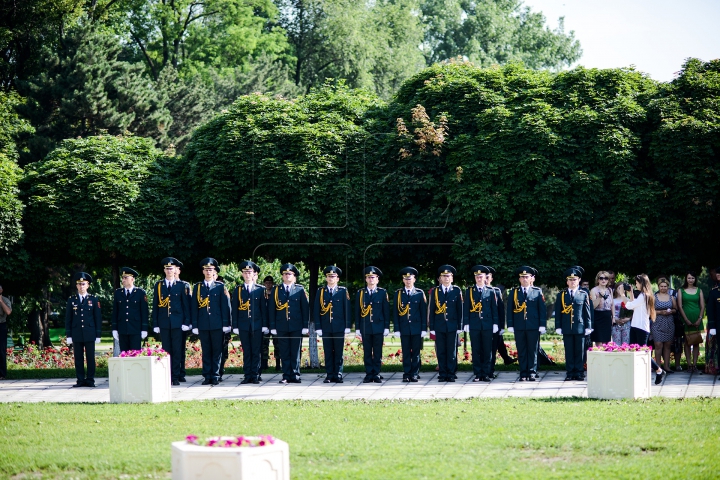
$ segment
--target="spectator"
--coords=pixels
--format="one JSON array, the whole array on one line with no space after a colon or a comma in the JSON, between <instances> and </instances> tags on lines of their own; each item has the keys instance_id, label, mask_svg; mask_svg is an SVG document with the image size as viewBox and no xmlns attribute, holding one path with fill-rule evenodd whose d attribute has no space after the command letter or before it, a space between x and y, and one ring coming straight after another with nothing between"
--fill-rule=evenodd
<instances>
[{"instance_id":1,"label":"spectator","mask_svg":"<svg viewBox=\"0 0 720 480\"><path fill-rule=\"evenodd\" d=\"M580 288L589 291L590 287L589 286L589 281L583 279L580 283Z\"/></svg>"},{"instance_id":2,"label":"spectator","mask_svg":"<svg viewBox=\"0 0 720 480\"><path fill-rule=\"evenodd\" d=\"M690 373L702 373L697 371L697 362L699 354L700 344L692 345L688 344L688 337L698 337L694 333L699 333L703 330L702 320L705 309L705 304L703 292L697 287L697 275L693 272L687 272L678 297L678 306L683 323L686 341L685 344L685 354L688 365L688 369Z\"/></svg>"},{"instance_id":3,"label":"spectator","mask_svg":"<svg viewBox=\"0 0 720 480\"><path fill-rule=\"evenodd\" d=\"M668 281L663 278L658 283L659 290L655 295L656 319L651 326L651 330L654 341L655 357L656 363L660 364L661 362L666 373L674 373L670 366L670 352L672 343L674 339L674 332L675 328L673 315L677 310L677 305L675 299L668 293L669 287Z\"/></svg>"},{"instance_id":4,"label":"spectator","mask_svg":"<svg viewBox=\"0 0 720 480\"><path fill-rule=\"evenodd\" d=\"M594 315L592 324L593 330L591 336L591 340L597 346L610 342L612 337L613 308L613 290L608 287L610 276L607 271L601 271L597 273L595 280L595 286L590 292L590 297L594 311Z\"/></svg>"},{"instance_id":5,"label":"spectator","mask_svg":"<svg viewBox=\"0 0 720 480\"><path fill-rule=\"evenodd\" d=\"M7 334L8 336L7 319L12 312L12 304L9 298L2 295L3 289L0 284L0 380L4 380L7 376Z\"/></svg>"},{"instance_id":6,"label":"spectator","mask_svg":"<svg viewBox=\"0 0 720 480\"><path fill-rule=\"evenodd\" d=\"M628 310L622 306L630 302L630 300L626 295L625 284L621 283L616 286L613 302L614 304L614 317L612 329L612 340L616 345L629 344L630 338L630 326L631 316L628 316Z\"/></svg>"},{"instance_id":7,"label":"spectator","mask_svg":"<svg viewBox=\"0 0 720 480\"><path fill-rule=\"evenodd\" d=\"M655 300L647 274L640 274L635 277L635 286L639 293L636 299L633 291L629 289L628 294L631 300L626 304L626 308L633 311L630 334L630 343L643 346L647 344L650 331L650 322L656 319ZM656 374L655 384L661 384L663 376L663 371L655 361L651 359L652 368L655 370Z\"/></svg>"},{"instance_id":8,"label":"spectator","mask_svg":"<svg viewBox=\"0 0 720 480\"><path fill-rule=\"evenodd\" d=\"M609 278L608 283L608 287L612 289L615 291L617 285L616 282L616 274L614 271L610 270L608 271L607 271Z\"/></svg>"}]
</instances>

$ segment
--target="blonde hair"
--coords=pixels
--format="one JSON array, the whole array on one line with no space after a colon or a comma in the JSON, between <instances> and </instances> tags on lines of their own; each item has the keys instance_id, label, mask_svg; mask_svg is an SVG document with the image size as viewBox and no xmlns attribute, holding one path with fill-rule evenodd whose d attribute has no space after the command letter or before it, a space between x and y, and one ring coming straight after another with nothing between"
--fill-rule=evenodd
<instances>
[{"instance_id":1,"label":"blonde hair","mask_svg":"<svg viewBox=\"0 0 720 480\"><path fill-rule=\"evenodd\" d=\"M608 277L608 282L610 282L610 273L606 271L600 271L596 274L595 281L595 285L598 286L599 284L599 277L603 275L604 273L604 276Z\"/></svg>"},{"instance_id":2,"label":"blonde hair","mask_svg":"<svg viewBox=\"0 0 720 480\"><path fill-rule=\"evenodd\" d=\"M635 281L641 284L640 292L645 295L646 307L647 311L651 320L655 321L656 318L655 301L650 282L649 277L645 274L640 274L635 277Z\"/></svg>"}]
</instances>

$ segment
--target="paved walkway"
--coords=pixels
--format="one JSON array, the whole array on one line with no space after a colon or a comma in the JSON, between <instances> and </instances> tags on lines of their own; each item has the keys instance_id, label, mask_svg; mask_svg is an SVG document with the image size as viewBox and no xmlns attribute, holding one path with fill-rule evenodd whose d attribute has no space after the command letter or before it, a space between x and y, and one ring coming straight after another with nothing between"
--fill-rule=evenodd
<instances>
[{"instance_id":1,"label":"paved walkway","mask_svg":"<svg viewBox=\"0 0 720 480\"><path fill-rule=\"evenodd\" d=\"M323 384L323 375L305 374L301 384L282 385L278 383L281 376L277 374L264 375L261 385L239 385L243 375L227 375L224 382L214 387L201 385L202 377L198 376L187 377L188 382L172 388L173 401L221 399L246 400L346 400L361 399L374 400L395 399L490 398L523 397L537 398L544 397L587 397L587 381L564 381L564 372L541 372L541 378L535 382L518 382L518 372L500 372L498 377L490 383L473 383L471 372L460 372L458 380L454 383L437 382L436 372L423 372L419 383L402 383L402 373L387 373L383 384L362 384L363 373L348 373L343 384ZM97 378L97 388L72 388L75 379L10 380L0 381L0 402L109 402L108 378ZM652 387L652 395L673 398L698 397L720 397L720 382L713 376L679 372L666 376L662 384Z\"/></svg>"}]
</instances>

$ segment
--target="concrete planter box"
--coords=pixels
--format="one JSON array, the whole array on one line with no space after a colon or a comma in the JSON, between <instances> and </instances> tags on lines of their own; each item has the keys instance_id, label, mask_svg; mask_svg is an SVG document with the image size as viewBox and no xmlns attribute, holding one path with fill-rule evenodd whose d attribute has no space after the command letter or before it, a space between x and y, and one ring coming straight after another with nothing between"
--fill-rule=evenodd
<instances>
[{"instance_id":1,"label":"concrete planter box","mask_svg":"<svg viewBox=\"0 0 720 480\"><path fill-rule=\"evenodd\" d=\"M197 480L201 479L214 480L290 480L289 447L287 443L276 439L274 444L260 447L211 447L195 445L182 441L172 443L172 480Z\"/></svg>"},{"instance_id":2,"label":"concrete planter box","mask_svg":"<svg viewBox=\"0 0 720 480\"><path fill-rule=\"evenodd\" d=\"M171 401L171 385L170 360L169 356L164 357L144 356L136 357L115 357L108 360L110 403L155 403Z\"/></svg>"},{"instance_id":3,"label":"concrete planter box","mask_svg":"<svg viewBox=\"0 0 720 480\"><path fill-rule=\"evenodd\" d=\"M650 351L620 352L588 351L587 358L587 373L588 397L602 399L641 398L649 398L651 394L651 355Z\"/></svg>"}]
</instances>

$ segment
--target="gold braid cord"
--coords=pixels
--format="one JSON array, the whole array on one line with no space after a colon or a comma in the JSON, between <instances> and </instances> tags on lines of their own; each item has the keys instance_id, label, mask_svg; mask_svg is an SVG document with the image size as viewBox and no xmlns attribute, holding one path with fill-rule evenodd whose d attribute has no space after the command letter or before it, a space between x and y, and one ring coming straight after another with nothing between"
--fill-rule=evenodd
<instances>
[{"instance_id":1,"label":"gold braid cord","mask_svg":"<svg viewBox=\"0 0 720 480\"><path fill-rule=\"evenodd\" d=\"M482 305L481 301L475 303L473 297L473 287L469 287L469 295L471 306L470 313L481 313L482 311Z\"/></svg>"},{"instance_id":2,"label":"gold braid cord","mask_svg":"<svg viewBox=\"0 0 720 480\"><path fill-rule=\"evenodd\" d=\"M325 315L331 312L332 308L332 301L328 302L327 306L326 304L325 306L324 299L324 287L320 292L320 315Z\"/></svg>"},{"instance_id":3,"label":"gold braid cord","mask_svg":"<svg viewBox=\"0 0 720 480\"><path fill-rule=\"evenodd\" d=\"M527 305L526 300L524 300L521 306L518 301L518 288L516 288L514 294L514 304L515 306L513 310L513 313L519 313L527 310Z\"/></svg>"},{"instance_id":4,"label":"gold braid cord","mask_svg":"<svg viewBox=\"0 0 720 480\"><path fill-rule=\"evenodd\" d=\"M238 297L239 303L238 310L241 311L248 311L250 307L250 298L245 302L242 301L242 290L244 290L244 286L238 286ZM250 293L249 291L249 295L250 297Z\"/></svg>"},{"instance_id":5,"label":"gold braid cord","mask_svg":"<svg viewBox=\"0 0 720 480\"><path fill-rule=\"evenodd\" d=\"M399 316L404 316L409 314L410 308L410 304L405 305L404 308L401 308L402 304L401 303L401 296L402 290L401 288L398 292L397 307Z\"/></svg>"},{"instance_id":6,"label":"gold braid cord","mask_svg":"<svg viewBox=\"0 0 720 480\"><path fill-rule=\"evenodd\" d=\"M209 304L209 296L204 298L205 299L202 298L200 292L201 288L201 284L197 284L197 294L198 308L204 308L208 306Z\"/></svg>"},{"instance_id":7,"label":"gold braid cord","mask_svg":"<svg viewBox=\"0 0 720 480\"><path fill-rule=\"evenodd\" d=\"M443 302L442 307L439 302L438 293L439 287L435 287L435 301L436 307L435 314L442 314L447 312L447 306L446 302Z\"/></svg>"},{"instance_id":8,"label":"gold braid cord","mask_svg":"<svg viewBox=\"0 0 720 480\"><path fill-rule=\"evenodd\" d=\"M572 302L568 305L565 304L565 292L563 292L561 297L562 309L561 313L564 314L572 314L573 308L573 304Z\"/></svg>"},{"instance_id":9,"label":"gold braid cord","mask_svg":"<svg viewBox=\"0 0 720 480\"><path fill-rule=\"evenodd\" d=\"M360 306L360 313L363 318L368 316L372 311L372 303L366 307L364 305L363 295L364 293L364 289L360 291L360 296L359 300Z\"/></svg>"},{"instance_id":10,"label":"gold braid cord","mask_svg":"<svg viewBox=\"0 0 720 480\"><path fill-rule=\"evenodd\" d=\"M161 288L162 282L158 282L157 286L158 294L158 307L161 308L165 308L169 307L170 303L170 297L163 298L161 294Z\"/></svg>"},{"instance_id":11,"label":"gold braid cord","mask_svg":"<svg viewBox=\"0 0 720 480\"><path fill-rule=\"evenodd\" d=\"M280 286L276 286L275 288L275 292L274 297L276 308L277 311L288 310L289 308L289 300L287 301L283 304L280 303L278 295L279 287Z\"/></svg>"}]
</instances>

